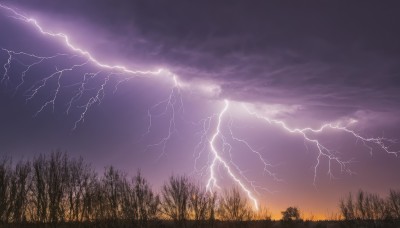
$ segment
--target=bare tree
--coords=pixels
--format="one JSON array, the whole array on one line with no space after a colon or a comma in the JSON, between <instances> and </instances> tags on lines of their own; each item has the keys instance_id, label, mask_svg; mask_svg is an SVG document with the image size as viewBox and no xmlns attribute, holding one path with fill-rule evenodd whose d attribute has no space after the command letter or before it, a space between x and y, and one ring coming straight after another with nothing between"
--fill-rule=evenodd
<instances>
[{"instance_id":1,"label":"bare tree","mask_svg":"<svg viewBox=\"0 0 400 228\"><path fill-rule=\"evenodd\" d=\"M365 220L367 218L366 213L366 208L365 195L363 191L361 190L360 189L357 195L356 208L356 213L358 218L362 220Z\"/></svg>"},{"instance_id":2,"label":"bare tree","mask_svg":"<svg viewBox=\"0 0 400 228\"><path fill-rule=\"evenodd\" d=\"M147 181L143 177L139 170L136 177L132 179L132 184L125 180L123 185L122 198L122 202L121 202L123 218L132 221L132 223L141 227L146 227L148 221L156 219L158 208L160 202L158 196L153 193Z\"/></svg>"},{"instance_id":3,"label":"bare tree","mask_svg":"<svg viewBox=\"0 0 400 228\"><path fill-rule=\"evenodd\" d=\"M107 168L106 167L102 181L102 185L103 189L104 199L106 203L106 208L102 208L106 210L106 218L113 221L116 221L120 215L121 209L120 211L120 206L122 194L123 187L125 178L125 174L121 173L120 171L116 169L112 166Z\"/></svg>"},{"instance_id":4,"label":"bare tree","mask_svg":"<svg viewBox=\"0 0 400 228\"><path fill-rule=\"evenodd\" d=\"M353 203L352 195L350 192L346 200L345 199L341 199L340 204L340 208L342 215L344 219L350 221L350 220L354 220L356 218L355 211L355 207Z\"/></svg>"},{"instance_id":5,"label":"bare tree","mask_svg":"<svg viewBox=\"0 0 400 228\"><path fill-rule=\"evenodd\" d=\"M97 187L101 186L99 182L98 181L96 174L92 169L88 169L83 176L83 180L82 184L84 189L82 195L82 209L80 213L80 221L94 221L97 219L95 211L96 211L97 207L96 200L95 201L96 195L97 190L96 192Z\"/></svg>"},{"instance_id":6,"label":"bare tree","mask_svg":"<svg viewBox=\"0 0 400 228\"><path fill-rule=\"evenodd\" d=\"M71 162L66 153L62 153L59 151L51 153L49 157L42 155L34 159L33 165L33 169L31 195L33 204L35 205L34 210L36 211L35 215L32 219L35 221L44 223L45 222L57 223L60 221L64 221L67 219L66 214L72 208L67 206L72 202L68 197L69 189L71 189L71 182L74 178L70 174L74 172L74 164Z\"/></svg>"},{"instance_id":7,"label":"bare tree","mask_svg":"<svg viewBox=\"0 0 400 228\"><path fill-rule=\"evenodd\" d=\"M207 211L208 217L208 225L211 227L213 227L215 222L216 213L216 209L217 193L215 192L211 193L208 193L208 204Z\"/></svg>"},{"instance_id":8,"label":"bare tree","mask_svg":"<svg viewBox=\"0 0 400 228\"><path fill-rule=\"evenodd\" d=\"M191 214L191 218L193 219L195 226L205 226L207 221L213 222L215 215L215 204L216 194L208 191L207 192L205 187L202 187L197 184L192 184L191 186L190 193L189 206Z\"/></svg>"},{"instance_id":9,"label":"bare tree","mask_svg":"<svg viewBox=\"0 0 400 228\"><path fill-rule=\"evenodd\" d=\"M21 221L26 221L26 212L28 201L28 193L31 184L30 179L31 166L29 162L24 162L20 161L15 167L14 175L14 179L12 183L12 190L15 195L14 199L12 202L12 216L13 222L18 223L23 222Z\"/></svg>"},{"instance_id":10,"label":"bare tree","mask_svg":"<svg viewBox=\"0 0 400 228\"><path fill-rule=\"evenodd\" d=\"M104 187L100 181L95 181L91 187L88 194L87 194L85 198L86 200L86 205L88 216L90 220L98 222L103 220L108 219L108 206L105 191L103 187Z\"/></svg>"},{"instance_id":11,"label":"bare tree","mask_svg":"<svg viewBox=\"0 0 400 228\"><path fill-rule=\"evenodd\" d=\"M66 209L63 201L66 194L67 185L68 179L68 157L66 153L62 153L58 151L51 153L48 166L48 170L47 174L48 180L48 187L49 209L49 222L56 223L65 219L65 213Z\"/></svg>"},{"instance_id":12,"label":"bare tree","mask_svg":"<svg viewBox=\"0 0 400 228\"><path fill-rule=\"evenodd\" d=\"M228 191L227 190L221 199L220 198L220 203L218 213L219 211L219 216L224 220L238 222L247 220L250 217L251 209L247 202L247 199L243 197L242 196L237 188L235 187Z\"/></svg>"},{"instance_id":13,"label":"bare tree","mask_svg":"<svg viewBox=\"0 0 400 228\"><path fill-rule=\"evenodd\" d=\"M391 201L391 194L389 194L389 198L385 199L376 194L373 194L359 190L356 198L353 202L352 194L350 193L346 203L341 199L340 207L343 218L348 222L358 226L368 226L372 225L377 226L382 226L384 225L393 218L393 211Z\"/></svg>"},{"instance_id":14,"label":"bare tree","mask_svg":"<svg viewBox=\"0 0 400 228\"><path fill-rule=\"evenodd\" d=\"M400 191L390 190L389 196L387 202L389 211L392 218L395 219L399 220L400 218Z\"/></svg>"},{"instance_id":15,"label":"bare tree","mask_svg":"<svg viewBox=\"0 0 400 228\"><path fill-rule=\"evenodd\" d=\"M171 219L175 222L176 226L186 226L186 221L189 215L189 201L191 184L186 176L176 177L172 176L169 178L169 182L165 183L162 188L162 195L161 212L166 216Z\"/></svg>"},{"instance_id":16,"label":"bare tree","mask_svg":"<svg viewBox=\"0 0 400 228\"><path fill-rule=\"evenodd\" d=\"M0 161L0 221L3 223L8 223L9 219L9 215L11 210L10 200L11 188L12 177L11 164L11 159L6 157L3 157Z\"/></svg>"},{"instance_id":17,"label":"bare tree","mask_svg":"<svg viewBox=\"0 0 400 228\"><path fill-rule=\"evenodd\" d=\"M33 193L33 202L35 205L36 215L33 219L37 222L47 222L48 208L49 201L47 191L48 193L48 187L46 175L48 173L48 169L46 161L44 156L40 155L39 157L34 159L33 166L34 173L33 174L33 185L32 189Z\"/></svg>"},{"instance_id":18,"label":"bare tree","mask_svg":"<svg viewBox=\"0 0 400 228\"><path fill-rule=\"evenodd\" d=\"M387 219L390 215L389 216L390 213L387 205L384 199L383 199L376 194L373 194L365 192L361 190L359 190L357 199L356 208L356 218L360 220L372 220L374 221Z\"/></svg>"},{"instance_id":19,"label":"bare tree","mask_svg":"<svg viewBox=\"0 0 400 228\"><path fill-rule=\"evenodd\" d=\"M82 158L77 159L79 160L69 160L67 169L68 173L66 195L68 218L69 221L82 221L83 217L84 205L84 198L85 194L89 187L89 183L92 179L90 178L96 175L94 173L89 164L85 164Z\"/></svg>"},{"instance_id":20,"label":"bare tree","mask_svg":"<svg viewBox=\"0 0 400 228\"><path fill-rule=\"evenodd\" d=\"M123 219L126 220L131 221L134 225L138 217L138 212L137 207L138 209L137 200L135 194L135 192L131 183L124 179L122 187L121 206L121 211Z\"/></svg>"},{"instance_id":21,"label":"bare tree","mask_svg":"<svg viewBox=\"0 0 400 228\"><path fill-rule=\"evenodd\" d=\"M134 193L136 201L137 208L136 210L138 223L142 227L146 226L148 220L153 220L156 218L158 209L160 202L159 197L153 193L147 181L142 176L140 171L138 171L137 175L134 179Z\"/></svg>"},{"instance_id":22,"label":"bare tree","mask_svg":"<svg viewBox=\"0 0 400 228\"><path fill-rule=\"evenodd\" d=\"M190 193L189 206L192 212L192 216L193 220L197 222L206 220L207 212L208 196L206 191L201 188L197 185L192 185L190 191Z\"/></svg>"}]
</instances>

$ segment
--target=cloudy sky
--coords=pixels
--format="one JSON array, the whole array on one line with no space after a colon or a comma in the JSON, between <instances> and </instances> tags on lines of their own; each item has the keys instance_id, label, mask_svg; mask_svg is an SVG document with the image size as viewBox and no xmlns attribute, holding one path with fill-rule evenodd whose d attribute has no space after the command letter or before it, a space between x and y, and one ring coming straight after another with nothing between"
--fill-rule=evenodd
<instances>
[{"instance_id":1,"label":"cloudy sky","mask_svg":"<svg viewBox=\"0 0 400 228\"><path fill-rule=\"evenodd\" d=\"M334 177L328 175L330 160L322 156L314 181L314 174L318 151L314 144L305 141L303 135L290 133L278 124L271 124L247 113L243 105L263 116L285 122L290 128L319 127L326 123L335 123L345 126L366 138L377 137L400 139L400 23L399 4L395 1L295 1L123 1L89 0L83 1L13 0L0 2L4 6L12 7L25 16L34 18L48 31L67 34L74 45L88 51L99 62L111 65L122 65L134 70L151 71L165 69L157 75L129 74L100 67L79 53L68 48L63 39L43 35L31 24L18 20L10 10L0 9L0 69L2 80L0 87L0 154L13 154L15 159L27 158L56 149L66 150L73 156L82 156L101 171L104 166L113 165L131 174L139 167L157 189L170 174L187 174L206 183L210 173L208 168L211 152L207 143L217 126L217 116L224 107L224 99L230 100L230 105L221 126L221 133L231 145L231 150L218 139L216 144L224 158L236 167L235 172L252 191L251 180L257 185L254 195L276 213L291 205L299 206L305 212L321 216L336 212L338 200L350 191L365 190L384 194L391 188L400 188L400 159L373 144L366 144L346 132L329 129L309 137L317 139L342 161L351 161L348 167L352 172L341 172L340 164L332 161L331 171ZM21 54L13 54L10 66L8 49L49 58L25 70L40 59ZM263 172L263 164L253 150L257 150L270 165L269 169L280 181ZM217 169L221 184L229 187L232 183L222 166ZM73 69L51 78L41 87L43 80L59 70L70 68L75 65ZM386 142L391 151L400 151L399 144ZM179 86L174 86L173 74L177 78ZM84 91L81 96L77 96L83 83ZM246 140L251 148L239 141L234 139ZM162 102L169 98L172 103ZM84 121L79 121L84 112ZM202 138L205 129L207 138Z\"/></svg>"}]
</instances>

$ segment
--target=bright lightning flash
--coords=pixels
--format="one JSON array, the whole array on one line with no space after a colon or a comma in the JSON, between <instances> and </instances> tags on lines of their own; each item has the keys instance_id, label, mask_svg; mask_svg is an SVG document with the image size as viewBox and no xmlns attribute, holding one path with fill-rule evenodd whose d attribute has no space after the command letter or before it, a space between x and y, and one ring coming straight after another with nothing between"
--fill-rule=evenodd
<instances>
[{"instance_id":1,"label":"bright lightning flash","mask_svg":"<svg viewBox=\"0 0 400 228\"><path fill-rule=\"evenodd\" d=\"M219 113L218 117L218 121L216 129L209 142L209 145L214 157L210 166L210 177L209 179L206 187L210 190L213 186L217 186L218 187L217 183L217 179L215 175L215 170L217 163L221 163L226 170L230 177L238 184L251 200L254 204L255 209L258 210L258 203L256 199L248 188L242 182L239 178L237 178L226 161L221 157L217 148L216 147L216 141L219 137L220 138L224 141L225 141L221 136L221 123L223 119L224 114L227 112L229 105L229 101L225 99L224 103L225 103L223 110Z\"/></svg>"},{"instance_id":2,"label":"bright lightning flash","mask_svg":"<svg viewBox=\"0 0 400 228\"><path fill-rule=\"evenodd\" d=\"M322 125L320 128L314 129L309 127L303 128L292 128L288 126L288 124L283 121L270 118L262 115L251 109L246 105L242 104L243 108L252 116L258 119L265 121L270 124L274 124L280 127L284 130L290 133L298 134L304 138L305 142L309 143L312 145L314 145L318 152L316 165L314 167L314 185L316 184L317 170L320 164L320 159L324 157L328 159L328 173L332 178L334 177L331 168L332 162L336 162L340 167L342 172L347 172L351 174L351 170L348 168L348 164L352 161L344 161L339 158L334 152L326 146L321 143L318 139L311 137L310 133L322 133L325 129L330 129L346 133L354 137L358 141L362 142L363 145L368 148L371 154L372 154L373 149L372 145L374 145L378 148L387 153L397 156L399 155L400 151L392 151L386 144L392 144L397 142L394 140L382 137L374 138L367 138L362 136L354 131L350 129L345 126L341 126L338 124L330 123ZM349 124L356 122L356 121L352 119Z\"/></svg>"},{"instance_id":3,"label":"bright lightning flash","mask_svg":"<svg viewBox=\"0 0 400 228\"><path fill-rule=\"evenodd\" d=\"M151 133L153 117L167 116L169 120L166 135L157 142L148 146L147 148L162 146L160 157L165 154L168 141L177 130L176 125L176 116L184 114L184 108L181 89L185 87L191 90L204 91L211 94L219 94L219 86L211 84L194 84L186 85L178 80L178 76L166 69L148 70L134 70L121 65L112 65L101 62L87 51L70 42L70 38L63 33L54 33L45 28L35 19L26 16L7 6L0 4L0 8L10 13L11 17L32 26L43 35L60 41L75 55L63 54L57 54L50 56L41 56L23 52L17 52L4 48L0 49L8 54L7 62L3 65L4 73L1 78L0 83L7 86L10 82L11 66L15 62L21 65L24 69L21 73L14 94L22 87L29 72L38 65L53 60L59 60L78 61L68 67L56 66L54 71L37 82L26 92L27 102L34 99L43 89L54 81L56 85L51 96L38 110L35 114L36 116L49 106L54 111L57 98L61 90L65 87L78 87L67 105L66 114L70 113L72 106L81 110L79 117L74 123L73 131L84 121L88 111L94 104L100 104L105 96L105 89L111 81L111 77L117 77L118 81L114 85L114 93L120 84L137 77L144 77L160 75L170 80L173 85L168 97L148 109L148 128L142 138ZM200 140L194 150L195 164L194 171L203 175L205 171L209 175L206 188L211 191L214 187L218 188L216 169L221 165L232 180L237 184L253 203L256 211L260 205L253 193L258 193L258 189L270 191L258 185L252 180L248 178L232 158L231 151L232 145L228 140L243 144L252 153L257 156L264 167L263 172L270 176L276 181L282 181L270 170L273 166L265 160L260 152L256 150L246 141L235 136L232 130L233 122L225 120L232 102L224 99L224 105L221 111L200 121L202 127ZM373 145L383 151L397 156L399 152L391 151L387 145L395 142L385 138L366 138L345 126L337 124L326 124L317 129L309 128L291 128L283 120L277 120L264 116L251 108L246 104L240 105L251 116L271 124L277 125L287 132L300 135L306 143L315 146L317 153L317 159L314 169L314 185L317 177L317 172L321 159L326 158L329 162L329 174L333 177L331 164L335 162L340 166L342 172L351 172L348 167L349 161L344 161L333 151L319 141L315 135L329 129L346 133L363 143L372 153ZM82 80L74 84L62 87L62 79L67 73L79 69L83 72ZM207 151L208 163L198 170L198 160ZM76 104L83 99L85 95L89 97L81 105ZM90 67L96 67L99 71L93 72ZM93 86L93 81L102 82ZM215 130L211 127L216 120ZM226 121L228 126L222 130ZM227 158L222 154L228 154ZM227 130L228 134L224 134Z\"/></svg>"}]
</instances>

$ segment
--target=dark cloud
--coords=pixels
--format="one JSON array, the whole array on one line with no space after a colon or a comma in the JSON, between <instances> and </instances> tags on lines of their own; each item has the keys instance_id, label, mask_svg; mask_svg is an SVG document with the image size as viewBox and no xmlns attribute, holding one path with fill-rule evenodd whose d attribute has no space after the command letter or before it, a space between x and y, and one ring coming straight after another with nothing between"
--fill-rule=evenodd
<instances>
[{"instance_id":1,"label":"dark cloud","mask_svg":"<svg viewBox=\"0 0 400 228\"><path fill-rule=\"evenodd\" d=\"M294 1L232 1L228 2L214 1L125 1L88 0L84 1L20 0L2 1L43 19L44 24L54 21L53 30L58 25L65 27L92 52L101 59L123 63L132 66L165 67L176 73L183 81L196 82L200 79L220 86L221 90L220 97L243 101L255 101L269 104L300 105L303 116L314 115L317 119L326 121L348 116L354 116L361 112L398 113L400 105L400 69L399 65L400 59L400 15L396 12L400 4L396 1L387 1L380 3L373 1Z\"/></svg>"},{"instance_id":2,"label":"dark cloud","mask_svg":"<svg viewBox=\"0 0 400 228\"><path fill-rule=\"evenodd\" d=\"M300 1L296 2L280 1L269 2L263 1L246 2L242 1L219 2L211 1L102 1L12 1L21 8L69 20L79 18L105 30L113 46L121 50L122 57L145 59L155 65L165 65L177 73L184 79L201 78L214 81L222 86L224 96L240 100L255 100L276 103L301 104L308 108L329 105L346 109L350 112L360 109L389 110L399 107L399 87L400 33L398 29L400 20L395 1L380 3L373 1L346 2L342 1Z\"/></svg>"}]
</instances>

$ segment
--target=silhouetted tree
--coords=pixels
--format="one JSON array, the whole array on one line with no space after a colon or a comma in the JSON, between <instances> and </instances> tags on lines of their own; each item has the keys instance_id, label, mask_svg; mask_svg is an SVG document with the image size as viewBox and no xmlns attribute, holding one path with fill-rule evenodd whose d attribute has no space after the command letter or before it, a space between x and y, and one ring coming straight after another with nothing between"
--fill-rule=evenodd
<instances>
[{"instance_id":1,"label":"silhouetted tree","mask_svg":"<svg viewBox=\"0 0 400 228\"><path fill-rule=\"evenodd\" d=\"M208 224L209 227L213 227L215 222L216 206L217 197L217 193L215 192L211 193L208 193L208 204L207 204Z\"/></svg>"},{"instance_id":2,"label":"silhouetted tree","mask_svg":"<svg viewBox=\"0 0 400 228\"><path fill-rule=\"evenodd\" d=\"M296 221L300 220L300 213L297 207L288 207L286 210L281 212L282 214L282 220L285 221Z\"/></svg>"},{"instance_id":3,"label":"silhouetted tree","mask_svg":"<svg viewBox=\"0 0 400 228\"><path fill-rule=\"evenodd\" d=\"M216 193L208 192L205 187L201 187L200 185L196 184L191 184L189 204L190 212L191 216L190 217L194 222L194 227L200 226L204 226L206 225L211 226L215 217L215 205ZM208 225L207 223L208 220Z\"/></svg>"},{"instance_id":4,"label":"silhouetted tree","mask_svg":"<svg viewBox=\"0 0 400 228\"><path fill-rule=\"evenodd\" d=\"M3 223L8 223L11 210L10 198L11 190L12 176L11 163L11 159L6 157L3 157L0 161L0 221Z\"/></svg>"},{"instance_id":5,"label":"silhouetted tree","mask_svg":"<svg viewBox=\"0 0 400 228\"><path fill-rule=\"evenodd\" d=\"M394 205L396 202L396 193L393 191L391 191L387 199L385 199L376 194L369 193L359 190L356 197L354 201L351 194L351 192L346 200L341 199L340 205L340 209L343 217L347 223L357 226L373 226L384 227L388 226L390 222L396 219L396 206Z\"/></svg>"},{"instance_id":6,"label":"silhouetted tree","mask_svg":"<svg viewBox=\"0 0 400 228\"><path fill-rule=\"evenodd\" d=\"M343 199L341 199L340 204L340 209L343 216L345 220L353 220L356 218L355 213L355 207L353 203L352 195L353 194L349 193L347 200Z\"/></svg>"},{"instance_id":7,"label":"silhouetted tree","mask_svg":"<svg viewBox=\"0 0 400 228\"><path fill-rule=\"evenodd\" d=\"M97 187L101 186L98 182L97 177L95 172L90 168L85 173L85 175L83 175L83 180L82 184L84 189L82 195L82 209L80 212L80 221L96 221L97 217L95 216L96 214L97 205L98 205L95 199L96 197Z\"/></svg>"},{"instance_id":8,"label":"silhouetted tree","mask_svg":"<svg viewBox=\"0 0 400 228\"><path fill-rule=\"evenodd\" d=\"M35 205L35 210L36 214L33 220L39 222L47 222L49 200L48 199L48 185L46 176L48 172L47 164L44 156L40 155L39 157L34 159L33 166L34 173L33 174L33 186L32 188L33 202Z\"/></svg>"},{"instance_id":9,"label":"silhouetted tree","mask_svg":"<svg viewBox=\"0 0 400 228\"><path fill-rule=\"evenodd\" d=\"M120 207L124 183L125 179L125 175L118 170L111 166L107 168L106 167L102 181L103 192L101 193L105 194L103 198L106 203L106 207L104 208L106 212L106 218L110 220L115 221L120 217Z\"/></svg>"},{"instance_id":10,"label":"silhouetted tree","mask_svg":"<svg viewBox=\"0 0 400 228\"><path fill-rule=\"evenodd\" d=\"M146 226L148 220L152 220L156 219L157 214L160 202L159 197L153 193L148 183L142 176L140 171L138 171L137 175L134 180L134 194L136 201L137 209L136 207L137 219L140 226Z\"/></svg>"},{"instance_id":11,"label":"silhouetted tree","mask_svg":"<svg viewBox=\"0 0 400 228\"><path fill-rule=\"evenodd\" d=\"M230 190L226 191L220 200L219 210L218 208L219 215L223 220L230 221L238 222L248 220L251 216L251 211L252 211L247 202L247 199L243 197L242 196L239 191L236 187L235 187Z\"/></svg>"},{"instance_id":12,"label":"silhouetted tree","mask_svg":"<svg viewBox=\"0 0 400 228\"><path fill-rule=\"evenodd\" d=\"M138 219L139 215L138 214L138 201L136 197L135 191L132 183L124 179L122 188L121 205L121 211L123 219L130 221L134 224Z\"/></svg>"},{"instance_id":13,"label":"silhouetted tree","mask_svg":"<svg viewBox=\"0 0 400 228\"><path fill-rule=\"evenodd\" d=\"M28 192L30 188L31 184L30 179L31 166L29 162L24 162L20 161L15 167L13 174L13 179L11 184L12 186L11 190L15 196L13 197L12 204L11 209L12 207L12 218L13 222L18 223L26 221L26 213L28 201Z\"/></svg>"},{"instance_id":14,"label":"silhouetted tree","mask_svg":"<svg viewBox=\"0 0 400 228\"><path fill-rule=\"evenodd\" d=\"M108 209L106 199L105 191L101 182L96 180L90 190L90 195L87 195L88 198L90 203L87 204L89 215L92 219L93 220L97 222L100 222L108 218Z\"/></svg>"},{"instance_id":15,"label":"silhouetted tree","mask_svg":"<svg viewBox=\"0 0 400 228\"><path fill-rule=\"evenodd\" d=\"M59 151L51 154L48 164L47 180L48 185L49 213L49 222L55 223L65 220L65 212L66 210L64 201L66 193L68 178L68 157L66 153L62 153Z\"/></svg>"},{"instance_id":16,"label":"silhouetted tree","mask_svg":"<svg viewBox=\"0 0 400 228\"><path fill-rule=\"evenodd\" d=\"M390 190L389 196L387 200L388 208L391 215L394 219L400 220L400 191Z\"/></svg>"},{"instance_id":17,"label":"silhouetted tree","mask_svg":"<svg viewBox=\"0 0 400 228\"><path fill-rule=\"evenodd\" d=\"M196 224L201 221L205 221L207 216L207 209L208 199L207 192L201 188L197 185L192 185L190 191L190 193L189 206L192 213L193 219L196 223Z\"/></svg>"},{"instance_id":18,"label":"silhouetted tree","mask_svg":"<svg viewBox=\"0 0 400 228\"><path fill-rule=\"evenodd\" d=\"M187 177L183 176L171 176L168 182L163 185L161 193L162 195L161 210L162 214L173 220L176 226L186 226L186 221L189 215L189 202L191 185Z\"/></svg>"},{"instance_id":19,"label":"silhouetted tree","mask_svg":"<svg viewBox=\"0 0 400 228\"><path fill-rule=\"evenodd\" d=\"M89 187L90 177L95 175L93 171L87 163L86 165L81 157L77 160L69 160L67 170L67 182L66 186L67 190L66 191L68 218L69 221L82 221L84 216L83 214L85 205L84 202L85 193L87 192Z\"/></svg>"},{"instance_id":20,"label":"silhouetted tree","mask_svg":"<svg viewBox=\"0 0 400 228\"><path fill-rule=\"evenodd\" d=\"M157 216L158 209L160 201L158 196L153 193L147 181L141 175L140 171L138 171L137 176L132 179L132 183L125 181L123 185L124 190L122 192L122 211L124 219L132 221L134 225L135 224L141 227L146 227L148 220L155 220Z\"/></svg>"}]
</instances>

